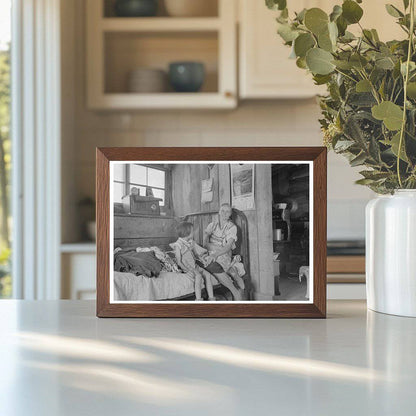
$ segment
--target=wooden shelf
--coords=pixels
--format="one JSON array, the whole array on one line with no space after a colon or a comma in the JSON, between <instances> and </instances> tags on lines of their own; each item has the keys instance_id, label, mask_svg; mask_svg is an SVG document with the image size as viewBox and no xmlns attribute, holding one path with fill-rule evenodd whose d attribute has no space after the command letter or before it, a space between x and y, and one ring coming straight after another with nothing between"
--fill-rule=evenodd
<instances>
[{"instance_id":1,"label":"wooden shelf","mask_svg":"<svg viewBox=\"0 0 416 416\"><path fill-rule=\"evenodd\" d=\"M96 243L91 241L82 241L84 242L68 243L62 243L60 247L61 254L62 253L68 253L72 254L81 253L95 253L96 251Z\"/></svg>"},{"instance_id":2,"label":"wooden shelf","mask_svg":"<svg viewBox=\"0 0 416 416\"><path fill-rule=\"evenodd\" d=\"M237 76L236 72L237 48L236 29L236 8L233 0L218 0L218 16L185 18L169 17L124 18L109 16L103 18L103 0L87 0L87 45L86 49L87 77L87 104L90 109L105 110L164 109L231 109L237 107ZM128 78L131 71L141 68L161 69L167 73L170 63L177 61L195 61L204 63L206 75L201 91L196 93L180 93L170 92L171 86L165 88L166 92L145 94L128 92ZM107 2L110 9L111 3Z\"/></svg>"},{"instance_id":3,"label":"wooden shelf","mask_svg":"<svg viewBox=\"0 0 416 416\"><path fill-rule=\"evenodd\" d=\"M339 273L346 274L365 274L365 256L327 256L327 272L333 274Z\"/></svg>"},{"instance_id":4,"label":"wooden shelf","mask_svg":"<svg viewBox=\"0 0 416 416\"><path fill-rule=\"evenodd\" d=\"M94 108L107 109L173 109L214 109L218 108L229 109L236 107L233 97L229 97L215 93L169 93L147 94L123 93L117 94L103 94L94 98L90 101L90 105Z\"/></svg>"},{"instance_id":5,"label":"wooden shelf","mask_svg":"<svg viewBox=\"0 0 416 416\"><path fill-rule=\"evenodd\" d=\"M103 18L98 21L99 29L104 31L131 32L165 32L172 31L185 32L218 31L221 26L221 20L217 17L193 18L153 17L155 18L115 18Z\"/></svg>"}]
</instances>

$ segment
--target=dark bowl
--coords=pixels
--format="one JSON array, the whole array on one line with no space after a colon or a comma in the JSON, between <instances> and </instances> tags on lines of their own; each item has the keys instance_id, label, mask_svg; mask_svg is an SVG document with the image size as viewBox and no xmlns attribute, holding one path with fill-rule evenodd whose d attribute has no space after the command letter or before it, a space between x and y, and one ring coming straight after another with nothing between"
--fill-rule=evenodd
<instances>
[{"instance_id":1,"label":"dark bowl","mask_svg":"<svg viewBox=\"0 0 416 416\"><path fill-rule=\"evenodd\" d=\"M169 65L169 80L172 87L175 91L180 92L196 92L200 90L202 86L205 79L205 68L203 63L197 62L174 62Z\"/></svg>"},{"instance_id":2,"label":"dark bowl","mask_svg":"<svg viewBox=\"0 0 416 416\"><path fill-rule=\"evenodd\" d=\"M158 0L117 0L115 4L115 14L120 17L149 17L157 15L158 4Z\"/></svg>"}]
</instances>

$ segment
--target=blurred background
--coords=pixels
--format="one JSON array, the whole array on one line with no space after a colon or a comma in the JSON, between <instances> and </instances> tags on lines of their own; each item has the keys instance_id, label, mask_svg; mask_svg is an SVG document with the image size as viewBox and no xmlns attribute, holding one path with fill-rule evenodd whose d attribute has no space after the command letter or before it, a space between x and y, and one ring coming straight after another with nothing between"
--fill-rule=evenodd
<instances>
[{"instance_id":1,"label":"blurred background","mask_svg":"<svg viewBox=\"0 0 416 416\"><path fill-rule=\"evenodd\" d=\"M0 296L32 299L53 298L91 299L95 296L95 147L111 146L322 146L322 135L318 121L320 114L315 95L324 93L289 57L290 51L276 34L275 13L267 9L263 1L245 0L58 0L23 1L0 0ZM364 298L364 208L372 193L367 188L353 184L359 175L343 158L330 152L328 162L328 289L330 298ZM375 1L362 4L365 11L364 25L378 28L388 14ZM290 10L298 10L315 5L329 11L336 2L332 0L294 0L287 3ZM389 27L385 27L383 33L386 38L395 35Z\"/></svg>"}]
</instances>

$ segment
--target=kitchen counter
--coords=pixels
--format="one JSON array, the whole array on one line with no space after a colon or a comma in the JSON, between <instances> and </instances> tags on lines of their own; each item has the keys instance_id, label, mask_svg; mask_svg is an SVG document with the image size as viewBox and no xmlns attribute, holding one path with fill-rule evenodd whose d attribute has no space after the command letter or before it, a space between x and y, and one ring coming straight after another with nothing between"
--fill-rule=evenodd
<instances>
[{"instance_id":1,"label":"kitchen counter","mask_svg":"<svg viewBox=\"0 0 416 416\"><path fill-rule=\"evenodd\" d=\"M6 301L0 301L0 416L33 415L101 415L127 416L132 415L271 415L397 415L414 415L416 407L414 388L416 380L416 319L396 317L367 311L363 301L329 301L327 320L205 319L95 319L95 303L90 301Z\"/></svg>"}]
</instances>

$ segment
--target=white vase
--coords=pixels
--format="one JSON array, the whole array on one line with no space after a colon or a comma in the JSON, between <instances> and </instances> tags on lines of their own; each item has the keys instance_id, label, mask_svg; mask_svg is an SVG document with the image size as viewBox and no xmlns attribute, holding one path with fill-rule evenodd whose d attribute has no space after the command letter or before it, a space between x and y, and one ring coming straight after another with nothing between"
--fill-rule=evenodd
<instances>
[{"instance_id":1,"label":"white vase","mask_svg":"<svg viewBox=\"0 0 416 416\"><path fill-rule=\"evenodd\" d=\"M368 308L377 312L403 316L416 317L416 190L397 190L394 195L380 196L370 201L366 208L366 272L367 302Z\"/></svg>"}]
</instances>

